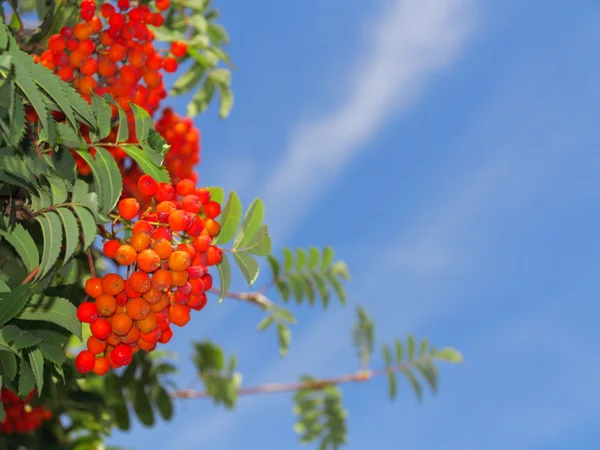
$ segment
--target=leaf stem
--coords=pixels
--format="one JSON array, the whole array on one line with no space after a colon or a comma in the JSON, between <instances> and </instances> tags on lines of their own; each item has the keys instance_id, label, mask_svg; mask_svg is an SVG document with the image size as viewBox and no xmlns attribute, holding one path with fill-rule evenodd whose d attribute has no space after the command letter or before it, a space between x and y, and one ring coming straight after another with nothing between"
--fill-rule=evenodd
<instances>
[{"instance_id":1,"label":"leaf stem","mask_svg":"<svg viewBox=\"0 0 600 450\"><path fill-rule=\"evenodd\" d=\"M94 278L96 277L93 258L90 250L88 249L87 253L89 266L91 277Z\"/></svg>"},{"instance_id":2,"label":"leaf stem","mask_svg":"<svg viewBox=\"0 0 600 450\"><path fill-rule=\"evenodd\" d=\"M25 278L21 284L22 285L24 285L30 282L38 273L40 269L40 266L37 266L37 267L33 269L31 273L30 272L26 278Z\"/></svg>"},{"instance_id":3,"label":"leaf stem","mask_svg":"<svg viewBox=\"0 0 600 450\"><path fill-rule=\"evenodd\" d=\"M255 305L265 310L269 310L273 308L273 304L263 295L259 292L227 292L225 295L226 298L234 299L247 302ZM213 287L208 291L213 294L220 295L220 288Z\"/></svg>"}]
</instances>

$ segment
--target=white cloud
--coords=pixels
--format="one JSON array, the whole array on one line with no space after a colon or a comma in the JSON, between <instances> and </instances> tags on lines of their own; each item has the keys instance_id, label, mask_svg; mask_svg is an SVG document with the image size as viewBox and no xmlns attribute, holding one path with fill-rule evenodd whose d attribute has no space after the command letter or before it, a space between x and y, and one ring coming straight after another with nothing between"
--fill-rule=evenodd
<instances>
[{"instance_id":1,"label":"white cloud","mask_svg":"<svg viewBox=\"0 0 600 450\"><path fill-rule=\"evenodd\" d=\"M364 55L349 72L353 74L345 99L334 109L297 126L293 132L287 150L265 185L265 201L270 211L276 211L269 217L275 239L292 231L292 227L306 212L311 202L312 194L323 190L354 156L368 148L367 144L392 115L409 107L419 95L428 79L455 59L463 47L472 27L470 2L466 0L396 0L388 2L378 19L371 24L369 44L364 50Z\"/></svg>"}]
</instances>

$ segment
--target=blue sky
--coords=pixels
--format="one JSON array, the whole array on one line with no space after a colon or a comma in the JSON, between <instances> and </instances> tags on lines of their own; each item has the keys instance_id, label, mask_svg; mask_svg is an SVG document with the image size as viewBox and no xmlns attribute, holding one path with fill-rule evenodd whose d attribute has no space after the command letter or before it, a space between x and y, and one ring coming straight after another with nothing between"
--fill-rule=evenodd
<instances>
[{"instance_id":1,"label":"blue sky","mask_svg":"<svg viewBox=\"0 0 600 450\"><path fill-rule=\"evenodd\" d=\"M264 199L276 248L332 245L349 265L354 278L347 286L352 301L365 305L376 321L379 344L411 332L439 346L452 345L464 351L464 365L442 367L441 393L418 404L405 383L395 404L388 401L385 380L344 387L345 405L349 411L350 449L465 450L563 450L596 448L600 435L600 387L591 379L600 367L593 355L600 333L596 325L600 239L596 238L599 224L600 72L600 5L597 1L447 0L313 0L285 2L215 0L232 40L230 48L237 70L232 79L237 101L230 119L219 122L214 108L196 120L203 134L201 183L237 190L246 205L257 195ZM193 380L189 340L212 339L237 356L245 384L296 380L302 372L324 377L357 370L350 338L355 309L336 305L327 310L300 308L289 356L279 359L274 334L254 331L261 314L248 305L227 301L217 307L213 302L173 339L167 348L181 353L181 385ZM111 442L131 448L278 449L301 448L292 429L291 396L281 395L242 398L235 413L216 409L206 400L179 401L174 421L148 430L136 423L130 433L116 433ZM176 99L172 104L182 112L185 105Z\"/></svg>"}]
</instances>

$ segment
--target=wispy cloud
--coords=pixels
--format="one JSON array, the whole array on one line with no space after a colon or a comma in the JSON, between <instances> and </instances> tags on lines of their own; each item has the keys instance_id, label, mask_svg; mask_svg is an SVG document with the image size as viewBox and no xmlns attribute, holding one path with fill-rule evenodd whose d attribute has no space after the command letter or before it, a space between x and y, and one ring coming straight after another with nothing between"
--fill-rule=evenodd
<instances>
[{"instance_id":1,"label":"wispy cloud","mask_svg":"<svg viewBox=\"0 0 600 450\"><path fill-rule=\"evenodd\" d=\"M378 19L371 23L369 43L355 67L344 72L353 74L346 96L334 109L300 124L293 130L287 150L266 182L264 197L270 211L276 211L269 218L276 239L293 230L292 226L306 213L313 193L323 190L355 155L367 149L367 144L392 115L407 109L418 97L429 78L456 59L472 28L472 9L468 0L397 0L388 2Z\"/></svg>"}]
</instances>

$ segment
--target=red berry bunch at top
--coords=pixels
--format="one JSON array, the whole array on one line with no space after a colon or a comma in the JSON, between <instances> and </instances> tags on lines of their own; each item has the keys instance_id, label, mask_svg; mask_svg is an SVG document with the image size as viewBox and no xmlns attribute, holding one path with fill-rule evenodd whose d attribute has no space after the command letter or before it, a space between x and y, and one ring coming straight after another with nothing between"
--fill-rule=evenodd
<instances>
[{"instance_id":1,"label":"red berry bunch at top","mask_svg":"<svg viewBox=\"0 0 600 450\"><path fill-rule=\"evenodd\" d=\"M43 422L50 419L53 414L42 406L33 407L29 403L36 394L35 390L29 393L26 399L23 400L6 388L2 388L0 395L1 402L6 414L5 420L0 423L0 433L6 434L25 433L32 431L41 427Z\"/></svg>"},{"instance_id":2,"label":"red berry bunch at top","mask_svg":"<svg viewBox=\"0 0 600 450\"><path fill-rule=\"evenodd\" d=\"M173 335L171 324L181 327L189 323L191 310L201 310L207 303L206 293L212 286L212 277L208 272L208 267L221 263L222 250L211 243L220 230L219 223L214 220L221 212L221 206L210 199L209 191L196 187L193 181L186 179L173 185L158 182L145 174L138 181L138 192L153 199L155 206L141 211L139 201L133 198L122 199L118 205L118 219L124 227L131 231L131 238L121 240L115 236L104 244L104 254L128 269L126 279L115 273L110 273L101 278L95 277L86 280L85 293L94 300L82 303L78 308L78 319L91 324L92 335L87 341L87 349L80 352L76 360L76 367L82 374L90 371L103 376L111 367L116 368L129 364L134 353L140 350L151 352L158 343L167 343Z\"/></svg>"}]
</instances>

